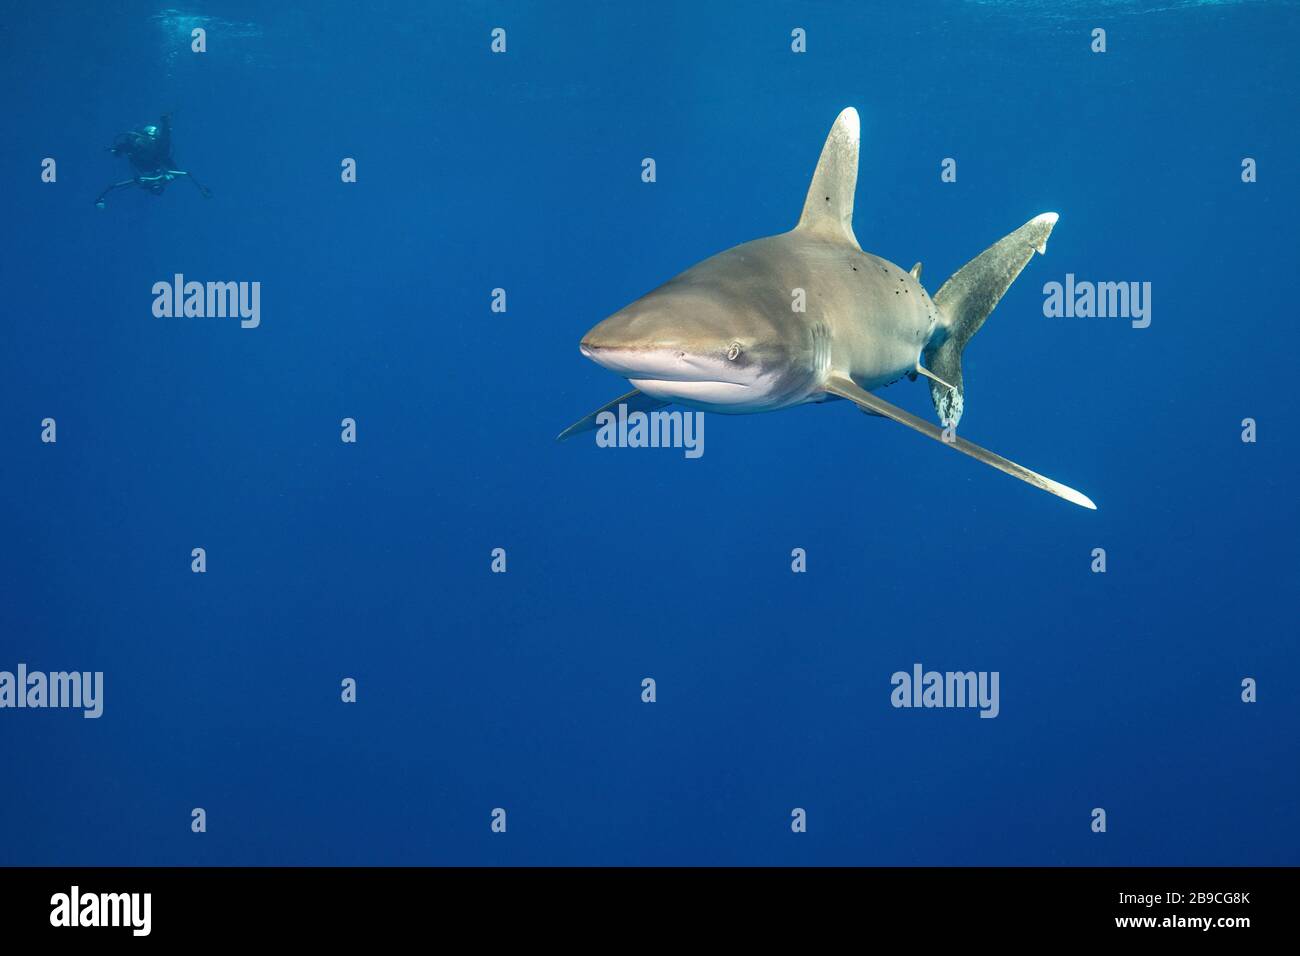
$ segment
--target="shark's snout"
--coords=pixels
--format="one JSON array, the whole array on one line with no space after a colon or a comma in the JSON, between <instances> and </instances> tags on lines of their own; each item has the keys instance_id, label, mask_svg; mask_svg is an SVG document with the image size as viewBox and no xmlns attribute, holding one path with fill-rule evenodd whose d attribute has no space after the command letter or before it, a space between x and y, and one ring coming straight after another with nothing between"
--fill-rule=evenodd
<instances>
[{"instance_id":1,"label":"shark's snout","mask_svg":"<svg viewBox=\"0 0 1300 956\"><path fill-rule=\"evenodd\" d=\"M627 360L637 352L636 346L615 343L590 333L580 343L579 350L583 356L610 370L626 375Z\"/></svg>"},{"instance_id":2,"label":"shark's snout","mask_svg":"<svg viewBox=\"0 0 1300 956\"><path fill-rule=\"evenodd\" d=\"M580 353L600 365L625 377L688 381L716 377L716 370L710 364L694 357L684 349L672 346L646 345L596 344L585 339L580 345Z\"/></svg>"},{"instance_id":3,"label":"shark's snout","mask_svg":"<svg viewBox=\"0 0 1300 956\"><path fill-rule=\"evenodd\" d=\"M592 328L580 342L581 355L624 377L641 392L661 400L729 411L741 410L769 400L766 393L771 381L757 352L747 351L754 338L744 330L744 312L699 295L664 294L656 292L624 308Z\"/></svg>"},{"instance_id":4,"label":"shark's snout","mask_svg":"<svg viewBox=\"0 0 1300 956\"><path fill-rule=\"evenodd\" d=\"M608 369L629 378L640 377L670 378L691 377L700 370L692 367L689 350L658 323L648 322L644 316L625 310L606 319L591 329L579 344L581 354Z\"/></svg>"}]
</instances>

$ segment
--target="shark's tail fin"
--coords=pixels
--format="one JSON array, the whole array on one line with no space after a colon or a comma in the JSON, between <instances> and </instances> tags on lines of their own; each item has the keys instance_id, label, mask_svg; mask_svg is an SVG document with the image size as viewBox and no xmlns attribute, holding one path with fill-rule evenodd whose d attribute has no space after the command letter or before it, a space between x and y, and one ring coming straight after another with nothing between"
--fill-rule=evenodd
<instances>
[{"instance_id":1,"label":"shark's tail fin","mask_svg":"<svg viewBox=\"0 0 1300 956\"><path fill-rule=\"evenodd\" d=\"M948 335L937 344L926 348L922 363L933 375L930 383L931 397L942 424L957 425L964 407L964 398L961 356L965 346L982 325L997 303L1028 262L1034 252L1045 253L1047 239L1058 218L1057 213L1045 213L1036 217L989 248L965 265L945 282L933 299L946 321Z\"/></svg>"}]
</instances>

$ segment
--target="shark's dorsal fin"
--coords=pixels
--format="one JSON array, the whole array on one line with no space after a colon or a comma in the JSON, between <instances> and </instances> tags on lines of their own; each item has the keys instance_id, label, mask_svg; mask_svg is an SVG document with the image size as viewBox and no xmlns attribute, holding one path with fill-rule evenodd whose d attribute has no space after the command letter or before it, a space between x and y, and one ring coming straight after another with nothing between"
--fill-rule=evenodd
<instances>
[{"instance_id":1,"label":"shark's dorsal fin","mask_svg":"<svg viewBox=\"0 0 1300 956\"><path fill-rule=\"evenodd\" d=\"M859 249L852 225L854 199L857 178L860 134L860 121L856 110L850 106L839 114L827 138L814 173L801 216L795 229L846 242Z\"/></svg>"},{"instance_id":2,"label":"shark's dorsal fin","mask_svg":"<svg viewBox=\"0 0 1300 956\"><path fill-rule=\"evenodd\" d=\"M910 273L913 278L919 281L922 273L922 263L918 261L911 269Z\"/></svg>"}]
</instances>

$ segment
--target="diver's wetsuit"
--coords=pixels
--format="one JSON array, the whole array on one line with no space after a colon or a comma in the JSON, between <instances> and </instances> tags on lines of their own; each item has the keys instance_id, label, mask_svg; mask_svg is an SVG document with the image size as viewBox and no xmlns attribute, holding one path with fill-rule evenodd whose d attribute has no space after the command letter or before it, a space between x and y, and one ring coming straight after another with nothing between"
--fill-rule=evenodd
<instances>
[{"instance_id":1,"label":"diver's wetsuit","mask_svg":"<svg viewBox=\"0 0 1300 956\"><path fill-rule=\"evenodd\" d=\"M134 178L110 185L95 200L96 207L103 208L105 198L111 191L132 186L137 186L159 196L169 183L182 176L190 179L205 198L211 198L211 191L188 172L171 168L174 164L171 154L171 131L170 116L164 113L158 126L150 126L118 134L113 145L107 149L116 156L126 156L139 175Z\"/></svg>"}]
</instances>

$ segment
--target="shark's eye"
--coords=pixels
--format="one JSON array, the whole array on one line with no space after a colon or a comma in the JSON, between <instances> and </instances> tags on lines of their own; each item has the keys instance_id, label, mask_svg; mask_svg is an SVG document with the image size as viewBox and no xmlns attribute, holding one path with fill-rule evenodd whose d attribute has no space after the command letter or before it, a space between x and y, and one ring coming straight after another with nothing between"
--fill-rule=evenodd
<instances>
[{"instance_id":1,"label":"shark's eye","mask_svg":"<svg viewBox=\"0 0 1300 956\"><path fill-rule=\"evenodd\" d=\"M739 343L732 343L727 352L726 356L729 361L734 361L739 357L741 350Z\"/></svg>"}]
</instances>

